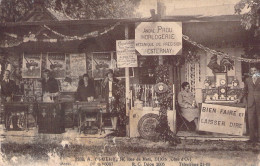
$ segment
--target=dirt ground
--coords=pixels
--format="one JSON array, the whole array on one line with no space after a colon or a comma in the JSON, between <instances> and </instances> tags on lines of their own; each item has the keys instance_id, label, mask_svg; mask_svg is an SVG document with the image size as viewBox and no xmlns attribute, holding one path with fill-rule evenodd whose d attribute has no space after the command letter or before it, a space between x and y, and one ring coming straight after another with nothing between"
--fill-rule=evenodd
<instances>
[{"instance_id":1,"label":"dirt ground","mask_svg":"<svg viewBox=\"0 0 260 166\"><path fill-rule=\"evenodd\" d=\"M260 144L251 144L244 142L232 141L208 141L186 140L182 140L182 143L176 146L171 146L167 143L161 142L153 142L136 138L110 137L112 138L102 138L98 139L94 138L83 139L81 144L66 141L56 142L52 140L43 142L33 143L24 143L20 144L7 141L2 141L1 148L1 165L19 165L23 166L34 165L49 165L53 166L58 165L111 166L183 166L208 166L217 165L221 166L226 165L243 165L256 166L260 164Z\"/></svg>"},{"instance_id":2,"label":"dirt ground","mask_svg":"<svg viewBox=\"0 0 260 166\"><path fill-rule=\"evenodd\" d=\"M112 136L110 131L101 134L89 135L79 134L77 129L68 129L65 133L59 134L39 134L36 128L28 131L5 131L3 127L0 131L1 152L0 155L0 166L7 166L11 165L20 166L57 166L69 165L98 166L185 166L199 166L226 165L245 166L243 165L255 166L260 165L260 144L252 144L245 142L247 137L240 138L236 136L236 141L225 140L218 139L217 135L205 135L205 138L214 138L218 140L211 141L203 139L198 140L198 136L191 133L189 136L182 136L181 144L173 147L166 142L155 142L139 138L117 137Z\"/></svg>"}]
</instances>

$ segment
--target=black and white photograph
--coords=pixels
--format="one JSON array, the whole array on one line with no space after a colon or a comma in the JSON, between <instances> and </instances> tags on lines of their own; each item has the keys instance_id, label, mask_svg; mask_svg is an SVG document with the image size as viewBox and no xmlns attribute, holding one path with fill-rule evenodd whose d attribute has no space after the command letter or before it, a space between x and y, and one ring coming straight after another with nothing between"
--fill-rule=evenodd
<instances>
[{"instance_id":1,"label":"black and white photograph","mask_svg":"<svg viewBox=\"0 0 260 166\"><path fill-rule=\"evenodd\" d=\"M260 0L0 0L0 166L260 166Z\"/></svg>"}]
</instances>

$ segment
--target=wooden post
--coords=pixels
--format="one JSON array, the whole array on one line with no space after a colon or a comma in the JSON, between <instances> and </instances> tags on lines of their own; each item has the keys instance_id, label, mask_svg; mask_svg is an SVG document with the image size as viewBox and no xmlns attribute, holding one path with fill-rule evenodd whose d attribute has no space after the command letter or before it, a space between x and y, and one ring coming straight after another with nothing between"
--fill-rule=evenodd
<instances>
[{"instance_id":1,"label":"wooden post","mask_svg":"<svg viewBox=\"0 0 260 166\"><path fill-rule=\"evenodd\" d=\"M161 21L161 18L165 16L166 10L166 8L164 4L161 0L157 0L157 13L158 17L157 15L158 21ZM163 65L163 56L159 56L159 65Z\"/></svg>"},{"instance_id":2,"label":"wooden post","mask_svg":"<svg viewBox=\"0 0 260 166\"><path fill-rule=\"evenodd\" d=\"M176 133L177 132L176 128L177 130L176 124L177 126L176 119L176 111L175 102L176 98L174 97L176 97L175 90L175 86L176 85L172 84L174 86L172 86L173 100L173 124L174 122L173 127L173 132Z\"/></svg>"},{"instance_id":3,"label":"wooden post","mask_svg":"<svg viewBox=\"0 0 260 166\"><path fill-rule=\"evenodd\" d=\"M125 90L126 106L126 116L129 116L130 108L130 82L129 71L129 67L126 67L125 70ZM125 40L129 39L129 28L127 23L125 26ZM126 136L128 136L129 138L130 134L130 125L128 125L130 124L126 125Z\"/></svg>"},{"instance_id":4,"label":"wooden post","mask_svg":"<svg viewBox=\"0 0 260 166\"><path fill-rule=\"evenodd\" d=\"M157 0L157 9L158 21L161 21L162 7L161 1L159 0ZM163 56L161 55L159 55L159 65L163 65Z\"/></svg>"}]
</instances>

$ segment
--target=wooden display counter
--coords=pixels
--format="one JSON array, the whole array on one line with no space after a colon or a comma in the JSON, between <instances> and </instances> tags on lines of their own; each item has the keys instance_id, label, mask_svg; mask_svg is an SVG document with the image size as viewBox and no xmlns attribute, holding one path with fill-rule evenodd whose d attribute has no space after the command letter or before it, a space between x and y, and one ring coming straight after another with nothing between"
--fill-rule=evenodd
<instances>
[{"instance_id":1,"label":"wooden display counter","mask_svg":"<svg viewBox=\"0 0 260 166\"><path fill-rule=\"evenodd\" d=\"M37 113L38 121L38 132L40 133L59 134L65 132L64 119L65 121L65 114L63 109L61 109L61 104L63 103L49 103L41 102L39 103L38 104L38 115Z\"/></svg>"}]
</instances>

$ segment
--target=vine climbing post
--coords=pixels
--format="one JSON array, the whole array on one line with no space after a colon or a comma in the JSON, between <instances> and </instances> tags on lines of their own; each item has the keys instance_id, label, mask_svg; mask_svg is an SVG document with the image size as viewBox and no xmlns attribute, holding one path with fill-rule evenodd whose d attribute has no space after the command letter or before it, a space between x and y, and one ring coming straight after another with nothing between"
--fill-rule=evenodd
<instances>
[{"instance_id":1,"label":"vine climbing post","mask_svg":"<svg viewBox=\"0 0 260 166\"><path fill-rule=\"evenodd\" d=\"M174 100L173 94L173 90L171 87L169 80L169 66L167 65L159 65L156 69L156 80L155 91L158 97L159 104L160 108L159 113L159 123L157 127L156 126L156 131L160 134L159 139L165 142L169 142L170 144L176 146L179 142L180 144L180 140L173 131L170 130L170 127L168 123L168 113L167 115L168 110L170 110L174 108L174 104L176 104L172 101Z\"/></svg>"}]
</instances>

